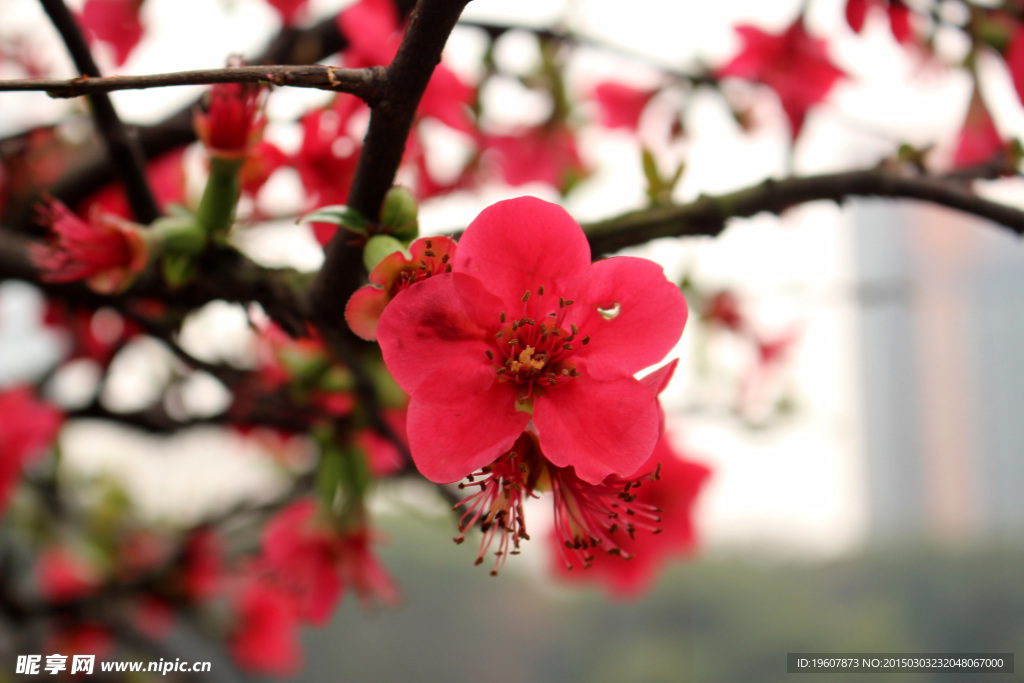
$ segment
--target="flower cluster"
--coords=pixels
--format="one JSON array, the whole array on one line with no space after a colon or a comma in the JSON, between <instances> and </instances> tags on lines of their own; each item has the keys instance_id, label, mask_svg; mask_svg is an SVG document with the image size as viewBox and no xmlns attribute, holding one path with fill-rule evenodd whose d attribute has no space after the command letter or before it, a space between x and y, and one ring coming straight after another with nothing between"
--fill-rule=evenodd
<instances>
[{"instance_id":1,"label":"flower cluster","mask_svg":"<svg viewBox=\"0 0 1024 683\"><path fill-rule=\"evenodd\" d=\"M346 590L351 588L365 605L378 601L391 605L398 600L398 592L391 577L372 552L373 533L363 525L339 530L320 514L314 500L299 500L281 511L265 528L262 555L257 558L236 597L237 626L230 641L235 660L246 669L285 675L296 671L301 654L297 640L297 629L302 620L321 626L327 622Z\"/></svg>"},{"instance_id":2,"label":"flower cluster","mask_svg":"<svg viewBox=\"0 0 1024 683\"><path fill-rule=\"evenodd\" d=\"M59 201L52 200L40 206L40 222L50 229L50 240L44 245L33 245L31 255L37 267L43 271L43 279L50 282L69 282L84 279L93 290L103 293L114 293L128 287L137 275L145 268L149 253L148 246L134 224L114 215L94 211L87 222L80 219Z\"/></svg>"},{"instance_id":3,"label":"flower cluster","mask_svg":"<svg viewBox=\"0 0 1024 683\"><path fill-rule=\"evenodd\" d=\"M663 422L657 396L670 371L657 372L640 381L635 374L661 361L679 340L688 312L680 289L668 281L658 264L639 258L615 257L593 263L584 231L561 207L525 196L490 206L467 228L450 262L451 268L404 289L389 302L380 317L377 335L386 364L401 387L410 394L408 430L411 453L420 472L433 482L448 483L470 477L466 485L480 489L467 499L462 529L478 523L485 531L480 558L499 534L499 562L527 536L521 502L545 490L554 494L556 527L566 547L566 563L589 566L597 549L622 554L621 536L632 537L639 530L656 531L659 518L656 508L637 503L631 491L641 480L657 476L644 468L659 440Z\"/></svg>"}]
</instances>

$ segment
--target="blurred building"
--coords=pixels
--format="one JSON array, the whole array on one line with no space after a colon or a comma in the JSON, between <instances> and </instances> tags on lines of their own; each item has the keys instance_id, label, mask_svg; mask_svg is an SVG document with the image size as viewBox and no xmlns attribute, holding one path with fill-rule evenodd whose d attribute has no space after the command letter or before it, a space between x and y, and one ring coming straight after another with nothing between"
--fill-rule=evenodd
<instances>
[{"instance_id":1,"label":"blurred building","mask_svg":"<svg viewBox=\"0 0 1024 683\"><path fill-rule=\"evenodd\" d=\"M923 535L952 543L978 537L1009 536L1024 531L1024 306L1024 248L1015 236L988 223L936 207L865 200L854 207L854 227L861 310L862 350L861 387L870 539L884 540Z\"/></svg>"}]
</instances>

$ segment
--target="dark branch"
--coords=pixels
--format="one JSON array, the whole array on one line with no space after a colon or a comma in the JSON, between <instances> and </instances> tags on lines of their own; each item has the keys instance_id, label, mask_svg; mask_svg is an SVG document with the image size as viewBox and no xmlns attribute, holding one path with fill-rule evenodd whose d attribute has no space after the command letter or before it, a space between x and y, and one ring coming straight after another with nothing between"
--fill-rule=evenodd
<instances>
[{"instance_id":1,"label":"dark branch","mask_svg":"<svg viewBox=\"0 0 1024 683\"><path fill-rule=\"evenodd\" d=\"M393 61L387 68L387 81L381 99L372 106L370 124L348 198L348 205L374 220L378 216L384 196L394 181L415 116L418 105L449 36L468 0L421 0L414 10L405 36ZM312 304L318 320L330 326L343 318L343 310L347 297L358 285L362 275L361 254L346 243L345 231L339 230L328 246L325 263L315 283Z\"/></svg>"},{"instance_id":2,"label":"dark branch","mask_svg":"<svg viewBox=\"0 0 1024 683\"><path fill-rule=\"evenodd\" d=\"M0 91L46 91L51 97L66 98L120 90L227 83L263 83L281 86L312 88L353 94L370 102L376 97L383 75L383 69L348 69L319 65L278 65L274 66L243 66L135 76L85 77L64 80L56 79L28 79L0 81Z\"/></svg>"},{"instance_id":3,"label":"dark branch","mask_svg":"<svg viewBox=\"0 0 1024 683\"><path fill-rule=\"evenodd\" d=\"M109 98L103 93L89 96L95 123L120 180L124 183L131 208L135 217L140 223L148 224L160 217L160 210L147 181L144 157L137 143L130 135L118 116ZM41 0L42 5L64 41L78 70L88 78L98 78L102 75L93 60L84 38L72 14L61 0Z\"/></svg>"},{"instance_id":4,"label":"dark branch","mask_svg":"<svg viewBox=\"0 0 1024 683\"><path fill-rule=\"evenodd\" d=\"M594 255L605 254L660 238L690 236L718 236L731 218L750 217L763 212L780 214L787 209L808 202L825 200L839 203L849 198L871 196L898 199L916 199L988 219L1020 235L1024 235L1024 211L986 199L974 193L962 183L936 178L902 175L881 169L869 170L765 181L753 187L720 196L703 196L688 204L638 210L618 217L584 226Z\"/></svg>"}]
</instances>

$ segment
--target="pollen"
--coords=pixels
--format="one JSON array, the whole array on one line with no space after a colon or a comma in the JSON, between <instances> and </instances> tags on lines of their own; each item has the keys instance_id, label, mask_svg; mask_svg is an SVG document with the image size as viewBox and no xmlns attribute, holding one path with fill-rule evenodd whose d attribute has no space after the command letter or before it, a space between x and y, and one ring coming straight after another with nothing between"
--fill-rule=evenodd
<instances>
[{"instance_id":1,"label":"pollen","mask_svg":"<svg viewBox=\"0 0 1024 683\"><path fill-rule=\"evenodd\" d=\"M544 368L547 361L546 354L543 353L537 354L535 348L528 345L524 350L519 353L518 360L510 360L508 367L514 374L524 369L528 372L537 372Z\"/></svg>"}]
</instances>

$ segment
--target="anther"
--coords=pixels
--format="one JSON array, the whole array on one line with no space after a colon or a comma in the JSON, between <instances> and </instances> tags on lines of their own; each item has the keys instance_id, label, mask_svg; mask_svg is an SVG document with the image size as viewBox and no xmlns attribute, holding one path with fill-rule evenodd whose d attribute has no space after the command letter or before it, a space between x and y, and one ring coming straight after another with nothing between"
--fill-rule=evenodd
<instances>
[{"instance_id":1,"label":"anther","mask_svg":"<svg viewBox=\"0 0 1024 683\"><path fill-rule=\"evenodd\" d=\"M570 326L572 333L573 336L577 335L579 331L577 326L573 323L570 323Z\"/></svg>"},{"instance_id":2,"label":"anther","mask_svg":"<svg viewBox=\"0 0 1024 683\"><path fill-rule=\"evenodd\" d=\"M501 323L505 323L506 321L506 314L505 312L501 312L499 317Z\"/></svg>"},{"instance_id":3,"label":"anther","mask_svg":"<svg viewBox=\"0 0 1024 683\"><path fill-rule=\"evenodd\" d=\"M442 263L443 263L447 264L450 258L450 254L446 253L447 254L442 255L441 259Z\"/></svg>"},{"instance_id":4,"label":"anther","mask_svg":"<svg viewBox=\"0 0 1024 683\"><path fill-rule=\"evenodd\" d=\"M427 249L428 250L432 249L432 240L430 239L425 240L425 245Z\"/></svg>"},{"instance_id":5,"label":"anther","mask_svg":"<svg viewBox=\"0 0 1024 683\"><path fill-rule=\"evenodd\" d=\"M541 284L538 288L537 293L539 296L543 296L544 292L544 288Z\"/></svg>"},{"instance_id":6,"label":"anther","mask_svg":"<svg viewBox=\"0 0 1024 683\"><path fill-rule=\"evenodd\" d=\"M488 349L487 348L486 353L486 354L490 361L494 359L494 355L492 351Z\"/></svg>"},{"instance_id":7,"label":"anther","mask_svg":"<svg viewBox=\"0 0 1024 683\"><path fill-rule=\"evenodd\" d=\"M434 258L436 255L433 251L428 248L424 253L427 257Z\"/></svg>"},{"instance_id":8,"label":"anther","mask_svg":"<svg viewBox=\"0 0 1024 683\"><path fill-rule=\"evenodd\" d=\"M566 350L573 350L572 344L566 343L562 345L562 348Z\"/></svg>"},{"instance_id":9,"label":"anther","mask_svg":"<svg viewBox=\"0 0 1024 683\"><path fill-rule=\"evenodd\" d=\"M582 343L583 345L587 345L588 344L590 340L590 336L588 335L582 339Z\"/></svg>"},{"instance_id":10,"label":"anther","mask_svg":"<svg viewBox=\"0 0 1024 683\"><path fill-rule=\"evenodd\" d=\"M531 291L527 290L521 299L522 302L527 302L530 296L530 292Z\"/></svg>"}]
</instances>

